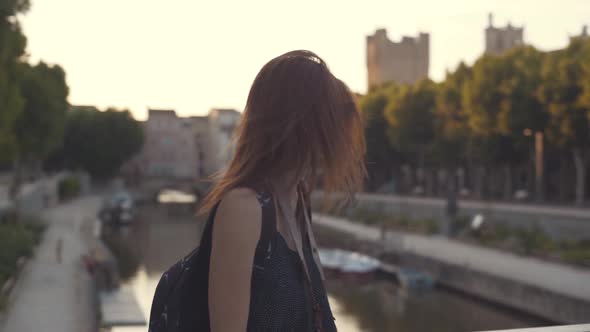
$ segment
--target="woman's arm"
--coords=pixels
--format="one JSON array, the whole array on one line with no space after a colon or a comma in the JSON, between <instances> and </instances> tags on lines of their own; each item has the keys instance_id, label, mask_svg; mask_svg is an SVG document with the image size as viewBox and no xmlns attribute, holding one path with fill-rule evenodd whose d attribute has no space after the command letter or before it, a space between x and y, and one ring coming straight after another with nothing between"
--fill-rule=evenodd
<instances>
[{"instance_id":1,"label":"woman's arm","mask_svg":"<svg viewBox=\"0 0 590 332\"><path fill-rule=\"evenodd\" d=\"M213 225L212 242L209 276L209 309L211 332L233 332L246 331L249 312L252 270L256 247L260 236L262 211L254 192L244 188L238 188L232 190L225 195L217 211Z\"/></svg>"}]
</instances>

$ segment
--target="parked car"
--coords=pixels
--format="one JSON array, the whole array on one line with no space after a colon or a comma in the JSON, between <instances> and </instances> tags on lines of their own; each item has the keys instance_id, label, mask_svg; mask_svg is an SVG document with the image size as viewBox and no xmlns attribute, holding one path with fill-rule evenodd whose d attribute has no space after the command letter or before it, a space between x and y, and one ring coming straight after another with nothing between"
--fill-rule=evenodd
<instances>
[{"instance_id":1,"label":"parked car","mask_svg":"<svg viewBox=\"0 0 590 332\"><path fill-rule=\"evenodd\" d=\"M131 224L135 218L135 204L131 194L125 191L119 191L103 200L102 206L99 212L99 217L102 222L110 224Z\"/></svg>"}]
</instances>

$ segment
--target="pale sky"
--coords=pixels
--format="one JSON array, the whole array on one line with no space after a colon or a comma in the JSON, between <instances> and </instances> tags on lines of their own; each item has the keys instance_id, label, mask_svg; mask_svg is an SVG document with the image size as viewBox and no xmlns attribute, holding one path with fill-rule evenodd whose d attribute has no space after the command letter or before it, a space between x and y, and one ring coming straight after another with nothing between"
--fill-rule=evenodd
<instances>
[{"instance_id":1,"label":"pale sky","mask_svg":"<svg viewBox=\"0 0 590 332\"><path fill-rule=\"evenodd\" d=\"M390 39L397 41L404 35L416 36L421 31L431 33L430 78L441 81L447 68L453 68L462 60L471 63L483 52L488 13L493 11L495 24L503 26L509 21L518 26L525 25L525 42L544 50L561 48L567 44L569 35L579 34L584 23L590 25L590 0L354 0L299 0L295 1L265 0L210 1L186 0L32 0L32 10L21 19L28 41L28 51L35 62L40 59L50 63L56 63L65 68L70 89L70 103L78 104L129 108L138 119L145 119L147 107L175 109L180 115L203 115L212 107L243 108L250 85L261 66L273 57L293 49L310 49L324 58L336 76L344 80L355 92L366 92L365 37L379 27L387 28Z\"/></svg>"}]
</instances>

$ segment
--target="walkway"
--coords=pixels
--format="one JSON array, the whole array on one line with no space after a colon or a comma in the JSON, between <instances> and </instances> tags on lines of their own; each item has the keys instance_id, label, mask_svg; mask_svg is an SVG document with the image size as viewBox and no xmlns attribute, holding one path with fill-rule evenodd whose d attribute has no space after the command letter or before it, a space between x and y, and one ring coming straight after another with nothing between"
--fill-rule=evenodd
<instances>
[{"instance_id":1,"label":"walkway","mask_svg":"<svg viewBox=\"0 0 590 332\"><path fill-rule=\"evenodd\" d=\"M564 265L547 262L532 258L526 258L508 253L466 244L440 237L431 237L416 235L391 233L386 236L390 239L390 235L400 240L404 250L447 263L467 266L471 269L536 286L575 298L590 301L590 270L584 270ZM374 241L380 241L381 235L379 229L339 218L322 215L314 215L314 223L354 235L363 240Z\"/></svg>"},{"instance_id":2,"label":"walkway","mask_svg":"<svg viewBox=\"0 0 590 332\"><path fill-rule=\"evenodd\" d=\"M590 209L581 207L553 205L533 203L513 203L497 201L489 201L467 200L460 199L458 203L461 208L468 208L482 211L493 209L508 212L558 216L563 217L590 219ZM359 193L355 196L360 200L378 201L390 204L407 204L409 203L426 206L433 206L442 208L446 207L447 201L441 198L421 197L392 195L388 195L371 193Z\"/></svg>"},{"instance_id":3,"label":"walkway","mask_svg":"<svg viewBox=\"0 0 590 332\"><path fill-rule=\"evenodd\" d=\"M96 332L96 314L94 310L94 295L91 280L80 260L81 255L87 252L92 224L100 203L99 197L85 197L45 211L42 215L49 224L42 241L33 258L26 266L11 297L8 310L4 318L0 323L0 332L31 332L36 331L59 332Z\"/></svg>"}]
</instances>

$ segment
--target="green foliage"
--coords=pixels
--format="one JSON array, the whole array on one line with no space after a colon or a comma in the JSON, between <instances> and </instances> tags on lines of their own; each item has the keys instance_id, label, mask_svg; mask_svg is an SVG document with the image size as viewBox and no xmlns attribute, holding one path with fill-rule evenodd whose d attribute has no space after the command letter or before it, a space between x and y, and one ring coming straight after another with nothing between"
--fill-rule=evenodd
<instances>
[{"instance_id":1,"label":"green foliage","mask_svg":"<svg viewBox=\"0 0 590 332\"><path fill-rule=\"evenodd\" d=\"M556 248L556 245L552 239L548 236L539 228L535 228L531 230L527 230L521 229L516 231L516 237L519 239L525 254L531 254L536 253L541 254L550 252Z\"/></svg>"},{"instance_id":2,"label":"green foliage","mask_svg":"<svg viewBox=\"0 0 590 332\"><path fill-rule=\"evenodd\" d=\"M530 143L523 134L524 129L543 130L545 116L536 97L538 78L534 74L539 72L540 55L533 49L523 48L501 57L489 56L483 56L473 66L473 75L466 84L464 90L463 102L474 144L471 146L473 157L483 163L499 164L503 163L514 164L522 161L530 148Z\"/></svg>"},{"instance_id":3,"label":"green foliage","mask_svg":"<svg viewBox=\"0 0 590 332\"><path fill-rule=\"evenodd\" d=\"M384 114L388 101L395 98L399 92L400 88L397 84L391 84L375 93L365 96L361 99L359 104L363 114L365 125L365 136L367 148L367 168L370 175L369 179L369 186L371 190L375 190L380 185L391 177L393 168L399 163L401 157L400 153L390 144L386 135L387 129L387 124Z\"/></svg>"},{"instance_id":4,"label":"green foliage","mask_svg":"<svg viewBox=\"0 0 590 332\"><path fill-rule=\"evenodd\" d=\"M134 119L128 111L120 111L113 109L109 109L103 112L95 109L73 109L67 116L63 150L61 154L70 167L80 167L88 171L94 178L107 178L116 174L125 161L140 151L144 141L143 130L140 123Z\"/></svg>"},{"instance_id":5,"label":"green foliage","mask_svg":"<svg viewBox=\"0 0 590 332\"><path fill-rule=\"evenodd\" d=\"M390 228L396 230L414 233L425 234L437 234L439 231L439 226L437 221L431 218L417 219L412 219L407 216L403 215L396 216L372 211L363 207L352 209L349 214L344 217L357 221L370 226Z\"/></svg>"},{"instance_id":6,"label":"green foliage","mask_svg":"<svg viewBox=\"0 0 590 332\"><path fill-rule=\"evenodd\" d=\"M15 128L19 154L22 159L36 161L44 159L49 153L61 144L66 112L68 107L67 98L69 91L65 78L65 71L59 66L50 66L41 62L34 66L24 65L23 76L21 83L21 94L24 99L23 109L16 119Z\"/></svg>"},{"instance_id":7,"label":"green foliage","mask_svg":"<svg viewBox=\"0 0 590 332\"><path fill-rule=\"evenodd\" d=\"M446 80L438 86L438 92L436 96L435 123L435 140L433 144L432 152L434 160L444 165L455 165L460 163L466 159L466 154L470 133L467 123L467 115L463 107L462 100L462 92L466 83L471 78L471 69L462 62L454 73L447 73Z\"/></svg>"},{"instance_id":8,"label":"green foliage","mask_svg":"<svg viewBox=\"0 0 590 332\"><path fill-rule=\"evenodd\" d=\"M585 240L577 241L564 241L560 243L561 257L566 261L573 264L580 265L587 267L590 267L590 239Z\"/></svg>"},{"instance_id":9,"label":"green foliage","mask_svg":"<svg viewBox=\"0 0 590 332\"><path fill-rule=\"evenodd\" d=\"M39 243L44 227L42 223L37 220L26 220L17 223L9 218L4 217L0 222L0 287L12 276L16 273L17 267L17 262L20 257L28 257L32 256L34 247Z\"/></svg>"},{"instance_id":10,"label":"green foliage","mask_svg":"<svg viewBox=\"0 0 590 332\"><path fill-rule=\"evenodd\" d=\"M414 185L413 181L432 181L424 178L437 168L451 170L458 167L468 170L469 186L477 185L476 192L483 195L490 194L509 199L516 187L531 182L532 174L512 180L513 172L521 172L532 159L535 146L534 134L542 132L544 139L544 160L558 164L566 153L575 157L561 164L560 178L575 160L577 184L576 191L578 203L583 201L585 177L584 171L590 161L590 60L590 40L577 38L565 49L552 52L541 52L530 46L517 47L501 56L483 55L471 67L462 63L453 71L447 73L445 80L437 84L427 80L411 85L399 85L392 83L372 89L361 100L360 106L367 122L369 189L374 190L378 188L370 179L376 179L380 186L399 174L391 171L401 164L421 169L427 173L418 180L404 170L404 185ZM557 167L550 168L547 164L545 177L549 179L558 174ZM491 183L499 178L503 180L501 191L498 183ZM483 167L485 172L478 172L477 167ZM540 179L545 186L551 182Z\"/></svg>"},{"instance_id":11,"label":"green foliage","mask_svg":"<svg viewBox=\"0 0 590 332\"><path fill-rule=\"evenodd\" d=\"M434 118L436 102L436 86L432 81L424 80L413 86L406 86L401 88L399 95L396 99L390 101L385 111L386 117L389 123L388 136L392 145L401 152L407 154L412 154L418 158L418 163L422 164L430 145L434 139Z\"/></svg>"},{"instance_id":12,"label":"green foliage","mask_svg":"<svg viewBox=\"0 0 590 332\"><path fill-rule=\"evenodd\" d=\"M22 98L19 93L18 86L11 81L6 73L6 69L0 66L0 162L6 162L12 160L16 154L16 139L13 126L14 122L22 108L23 102Z\"/></svg>"},{"instance_id":13,"label":"green foliage","mask_svg":"<svg viewBox=\"0 0 590 332\"><path fill-rule=\"evenodd\" d=\"M23 13L29 10L30 4L30 0L0 0L0 19L5 19L13 16L19 13Z\"/></svg>"},{"instance_id":14,"label":"green foliage","mask_svg":"<svg viewBox=\"0 0 590 332\"><path fill-rule=\"evenodd\" d=\"M58 194L61 201L67 200L76 197L80 192L80 187L81 187L79 178L75 176L68 176L59 182L58 187Z\"/></svg>"},{"instance_id":15,"label":"green foliage","mask_svg":"<svg viewBox=\"0 0 590 332\"><path fill-rule=\"evenodd\" d=\"M432 219L428 219L425 221L426 225L426 233L431 235L438 234L440 230L439 226L436 220Z\"/></svg>"},{"instance_id":16,"label":"green foliage","mask_svg":"<svg viewBox=\"0 0 590 332\"><path fill-rule=\"evenodd\" d=\"M455 231L460 231L466 229L470 226L470 218L469 216L459 215L461 216L456 216L452 221L453 227Z\"/></svg>"},{"instance_id":17,"label":"green foliage","mask_svg":"<svg viewBox=\"0 0 590 332\"><path fill-rule=\"evenodd\" d=\"M15 132L14 131L13 125L18 115L22 110L24 102L19 90L19 82L21 78L21 67L26 46L26 39L22 32L19 24L15 17L16 13L21 13L27 10L29 6L29 0L0 0L0 162L5 162L11 160L17 153Z\"/></svg>"},{"instance_id":18,"label":"green foliage","mask_svg":"<svg viewBox=\"0 0 590 332\"><path fill-rule=\"evenodd\" d=\"M590 85L588 77L590 73L590 65L588 61L590 54L590 42L584 42L580 40L575 40L566 49L549 54L543 66L541 74L542 84L539 90L539 98L549 109L550 125L548 137L554 145L565 147L588 147L590 135L588 121L590 113Z\"/></svg>"}]
</instances>

